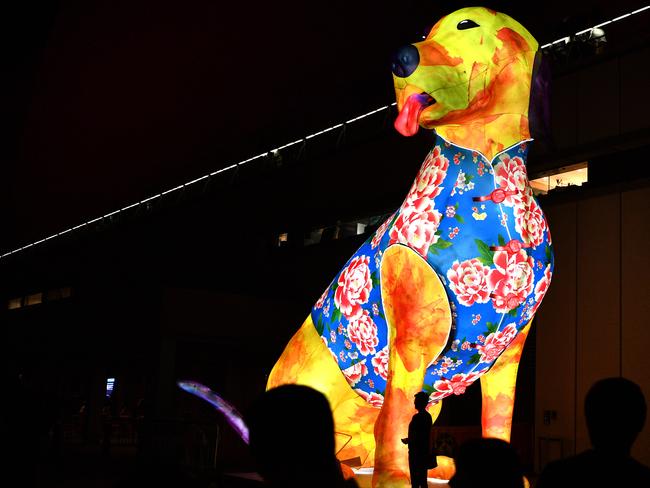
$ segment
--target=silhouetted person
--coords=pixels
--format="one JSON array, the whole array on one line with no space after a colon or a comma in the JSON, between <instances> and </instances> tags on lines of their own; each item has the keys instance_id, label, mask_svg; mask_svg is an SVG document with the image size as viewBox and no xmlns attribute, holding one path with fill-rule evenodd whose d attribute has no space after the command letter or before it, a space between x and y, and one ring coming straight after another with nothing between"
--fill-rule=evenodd
<instances>
[{"instance_id":1,"label":"silhouetted person","mask_svg":"<svg viewBox=\"0 0 650 488\"><path fill-rule=\"evenodd\" d=\"M600 380L594 384L588 392L585 399L585 416L591 443L593 448L574 456L548 464L541 474L537 484L538 488L562 487L569 486L608 487L618 486L633 487L650 486L650 468L633 459L630 455L631 448L645 422L647 409L645 399L638 385L624 378L615 377Z\"/></svg>"},{"instance_id":2,"label":"silhouetted person","mask_svg":"<svg viewBox=\"0 0 650 488\"><path fill-rule=\"evenodd\" d=\"M457 451L454 459L456 471L448 483L451 488L524 488L523 472L518 455L511 445L502 440L493 438L482 438L468 441L461 445Z\"/></svg>"},{"instance_id":3,"label":"silhouetted person","mask_svg":"<svg viewBox=\"0 0 650 488\"><path fill-rule=\"evenodd\" d=\"M249 431L251 453L256 463L258 472L269 486L278 488L311 487L325 488L356 487L354 480L344 480L340 464L335 456L334 429L333 417L326 397L312 388L298 385L284 385L265 392L253 406L246 418Z\"/></svg>"},{"instance_id":4,"label":"silhouetted person","mask_svg":"<svg viewBox=\"0 0 650 488\"><path fill-rule=\"evenodd\" d=\"M431 439L432 417L426 410L429 396L424 392L420 392L415 395L414 404L417 411L409 424L408 437L401 440L404 444L408 444L409 450L409 465L411 484L413 488L427 488L427 470L431 463L432 454L431 451Z\"/></svg>"}]
</instances>

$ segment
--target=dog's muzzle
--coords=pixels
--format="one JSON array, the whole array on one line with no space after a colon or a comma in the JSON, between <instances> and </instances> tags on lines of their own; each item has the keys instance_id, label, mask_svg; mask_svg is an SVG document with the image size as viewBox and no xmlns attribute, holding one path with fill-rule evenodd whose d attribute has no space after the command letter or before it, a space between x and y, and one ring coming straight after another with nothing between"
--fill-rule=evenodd
<instances>
[{"instance_id":1,"label":"dog's muzzle","mask_svg":"<svg viewBox=\"0 0 650 488\"><path fill-rule=\"evenodd\" d=\"M394 54L391 66L392 72L395 76L402 78L408 77L410 75L415 71L420 61L418 49L410 44L399 48Z\"/></svg>"}]
</instances>

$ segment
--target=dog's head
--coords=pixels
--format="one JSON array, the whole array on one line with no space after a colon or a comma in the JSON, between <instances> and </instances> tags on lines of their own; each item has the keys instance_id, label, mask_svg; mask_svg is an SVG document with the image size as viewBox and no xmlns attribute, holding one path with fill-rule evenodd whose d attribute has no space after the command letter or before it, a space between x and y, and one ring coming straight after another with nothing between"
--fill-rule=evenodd
<instances>
[{"instance_id":1,"label":"dog's head","mask_svg":"<svg viewBox=\"0 0 650 488\"><path fill-rule=\"evenodd\" d=\"M531 85L531 79L538 43L524 27L507 15L480 7L459 9L438 21L422 41L403 47L396 53L392 67L399 114L395 122L396 129L405 136L415 135L421 125L425 128L490 122L502 114L520 114L527 119Z\"/></svg>"}]
</instances>

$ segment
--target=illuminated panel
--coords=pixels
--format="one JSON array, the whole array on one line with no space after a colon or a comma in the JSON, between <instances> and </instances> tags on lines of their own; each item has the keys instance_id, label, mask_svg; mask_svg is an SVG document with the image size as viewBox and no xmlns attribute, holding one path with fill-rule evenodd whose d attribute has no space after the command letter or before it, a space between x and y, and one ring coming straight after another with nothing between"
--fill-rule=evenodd
<instances>
[{"instance_id":1,"label":"illuminated panel","mask_svg":"<svg viewBox=\"0 0 650 488\"><path fill-rule=\"evenodd\" d=\"M115 384L115 379L114 377L110 377L106 379L106 395L105 395L107 399L111 397L113 393Z\"/></svg>"}]
</instances>

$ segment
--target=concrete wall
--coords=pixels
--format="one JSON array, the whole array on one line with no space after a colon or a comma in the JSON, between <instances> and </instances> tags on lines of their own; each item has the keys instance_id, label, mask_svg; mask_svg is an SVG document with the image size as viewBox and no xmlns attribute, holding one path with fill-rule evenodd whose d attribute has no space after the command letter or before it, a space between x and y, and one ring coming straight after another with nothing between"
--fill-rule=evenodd
<instances>
[{"instance_id":1,"label":"concrete wall","mask_svg":"<svg viewBox=\"0 0 650 488\"><path fill-rule=\"evenodd\" d=\"M650 297L647 278L650 274L650 184L642 187L617 189L606 192L581 192L579 196L548 201L543 206L550 223L556 255L556 269L551 287L538 313L536 323L537 344L536 401L536 461L539 469L550 459L574 454L590 447L583 411L585 394L594 381L604 377L622 375L638 383L650 404L650 319ZM650 425L646 425L634 447L633 456L650 465ZM625 415L625 407L612 398L612 416Z\"/></svg>"}]
</instances>

